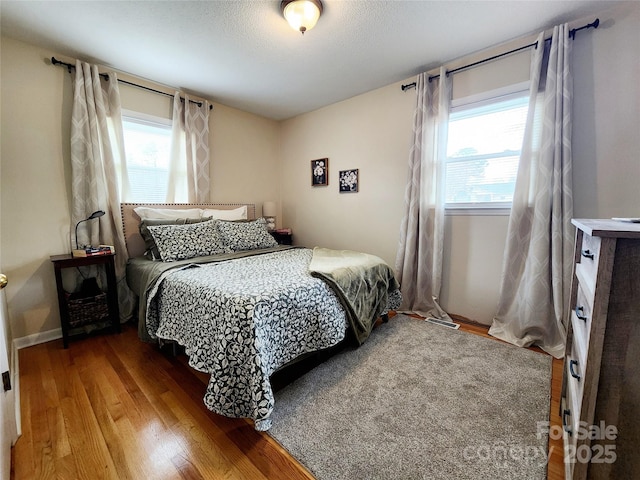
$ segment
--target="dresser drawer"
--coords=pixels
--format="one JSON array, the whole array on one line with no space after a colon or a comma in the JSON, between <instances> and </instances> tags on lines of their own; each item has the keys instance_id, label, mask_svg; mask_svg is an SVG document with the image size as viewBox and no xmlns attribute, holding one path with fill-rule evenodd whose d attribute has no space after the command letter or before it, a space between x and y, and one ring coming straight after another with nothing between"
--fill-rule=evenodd
<instances>
[{"instance_id":1,"label":"dresser drawer","mask_svg":"<svg viewBox=\"0 0 640 480\"><path fill-rule=\"evenodd\" d=\"M567 388L566 396L561 399L561 408L563 431L564 460L565 462L565 478L571 479L575 462L575 457L577 441L577 435L575 434L579 420L579 415L575 415L572 411L572 399Z\"/></svg>"},{"instance_id":2,"label":"dresser drawer","mask_svg":"<svg viewBox=\"0 0 640 480\"><path fill-rule=\"evenodd\" d=\"M595 237L584 233L582 236L582 241L580 246L576 246L579 253L578 262L576 266L576 273L587 290L592 294L595 290L601 246L601 241L600 237Z\"/></svg>"},{"instance_id":3,"label":"dresser drawer","mask_svg":"<svg viewBox=\"0 0 640 480\"><path fill-rule=\"evenodd\" d=\"M582 398L584 387L584 375L586 364L586 354L580 351L579 343L573 342L571 346L570 352L567 356L565 363L566 370L564 373L567 380L567 385L566 387L569 392L566 396L570 397L573 403L570 403L574 417L578 417L578 410L582 402Z\"/></svg>"},{"instance_id":4,"label":"dresser drawer","mask_svg":"<svg viewBox=\"0 0 640 480\"><path fill-rule=\"evenodd\" d=\"M572 343L577 344L578 352L583 360L586 360L586 355L589 343L589 339L592 322L592 303L593 299L589 294L585 292L581 283L578 286L575 305L572 306L571 320L573 333Z\"/></svg>"}]
</instances>

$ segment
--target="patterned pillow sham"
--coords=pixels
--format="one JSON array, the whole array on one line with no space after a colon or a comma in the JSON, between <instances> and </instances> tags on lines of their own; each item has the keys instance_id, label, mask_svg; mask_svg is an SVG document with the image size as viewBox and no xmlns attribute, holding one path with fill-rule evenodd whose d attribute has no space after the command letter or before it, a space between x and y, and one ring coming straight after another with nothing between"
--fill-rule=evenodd
<instances>
[{"instance_id":1,"label":"patterned pillow sham","mask_svg":"<svg viewBox=\"0 0 640 480\"><path fill-rule=\"evenodd\" d=\"M229 252L218 232L216 225L216 220L192 224L178 225L160 225L148 227L156 243L160 257L163 262L169 262L203 256L212 255Z\"/></svg>"},{"instance_id":2,"label":"patterned pillow sham","mask_svg":"<svg viewBox=\"0 0 640 480\"><path fill-rule=\"evenodd\" d=\"M151 260L160 260L161 258L157 248L156 244L152 235L148 228L149 226L166 225L180 225L198 223L208 221L212 219L211 217L208 217L200 219L182 218L168 220L170 219L150 219L142 220L139 226L140 233L145 243L145 256Z\"/></svg>"},{"instance_id":3,"label":"patterned pillow sham","mask_svg":"<svg viewBox=\"0 0 640 480\"><path fill-rule=\"evenodd\" d=\"M278 245L276 241L268 231L266 225L266 221L262 218L256 220L247 222L219 221L217 223L218 229L226 245L233 251L251 250L255 249L273 247Z\"/></svg>"}]
</instances>

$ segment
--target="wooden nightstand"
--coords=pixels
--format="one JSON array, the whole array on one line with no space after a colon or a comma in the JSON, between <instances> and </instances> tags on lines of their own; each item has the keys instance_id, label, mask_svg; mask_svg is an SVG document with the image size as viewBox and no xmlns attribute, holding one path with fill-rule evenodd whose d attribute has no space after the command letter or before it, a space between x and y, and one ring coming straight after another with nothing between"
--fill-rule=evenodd
<instances>
[{"instance_id":1,"label":"wooden nightstand","mask_svg":"<svg viewBox=\"0 0 640 480\"><path fill-rule=\"evenodd\" d=\"M274 230L269 232L280 245L292 245L293 243L292 237L292 233L280 232Z\"/></svg>"},{"instance_id":2,"label":"wooden nightstand","mask_svg":"<svg viewBox=\"0 0 640 480\"><path fill-rule=\"evenodd\" d=\"M50 259L54 265L64 349L68 347L69 338L77 327L89 325L94 322L79 320L80 312L85 312L89 317L94 313L97 321L101 321L99 314L106 304L109 319L113 331L120 333L120 323L114 260L116 254L110 254L87 257L74 257L70 254L52 255ZM91 265L104 265L107 279L107 292L93 297L81 298L74 300L64 291L62 279L62 269Z\"/></svg>"}]
</instances>

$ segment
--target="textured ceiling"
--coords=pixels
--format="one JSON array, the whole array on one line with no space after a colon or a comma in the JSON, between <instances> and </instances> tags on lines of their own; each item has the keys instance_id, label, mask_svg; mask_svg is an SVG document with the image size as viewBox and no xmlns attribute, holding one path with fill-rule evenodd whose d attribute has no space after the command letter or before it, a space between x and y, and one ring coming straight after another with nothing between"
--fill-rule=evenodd
<instances>
[{"instance_id":1,"label":"textured ceiling","mask_svg":"<svg viewBox=\"0 0 640 480\"><path fill-rule=\"evenodd\" d=\"M62 55L98 63L173 87L178 87L220 103L274 119L286 119L407 78L456 58L561 23L599 12L617 2L607 1L521 1L419 1L323 0L324 11L316 27L303 36L289 27L281 15L278 0L199 1L19 1L1 0L1 34L47 48Z\"/></svg>"}]
</instances>

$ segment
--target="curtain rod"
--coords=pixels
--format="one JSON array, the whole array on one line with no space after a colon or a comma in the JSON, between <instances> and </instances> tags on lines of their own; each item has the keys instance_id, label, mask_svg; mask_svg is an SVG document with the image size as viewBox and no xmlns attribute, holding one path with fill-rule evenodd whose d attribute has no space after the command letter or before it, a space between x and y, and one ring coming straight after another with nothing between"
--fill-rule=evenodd
<instances>
[{"instance_id":1,"label":"curtain rod","mask_svg":"<svg viewBox=\"0 0 640 480\"><path fill-rule=\"evenodd\" d=\"M174 95L158 90L148 87L124 80L118 78L118 82L132 86L166 96L173 97ZM75 65L58 60L54 57L51 57L51 61L53 65L65 66L70 74L72 69L75 69ZM203 104L203 102L191 100L188 101L191 103L197 104L200 108ZM108 81L109 77L108 74L102 73L98 75ZM209 105L209 110L213 109L213 105ZM182 97L179 98L183 101L186 100Z\"/></svg>"},{"instance_id":2,"label":"curtain rod","mask_svg":"<svg viewBox=\"0 0 640 480\"><path fill-rule=\"evenodd\" d=\"M536 42L487 58L478 61L473 63L462 66L446 72L446 75L452 74L499 58L533 47L537 48L538 42ZM568 36L574 41L576 32L584 29L593 28L598 28L599 24L599 20L597 17L592 23L576 28L570 30ZM416 87L416 82L412 82L412 83L401 85L401 89L404 91ZM430 82L434 79L439 78L439 74L428 77ZM552 38L546 38L545 42L550 41Z\"/></svg>"}]
</instances>

